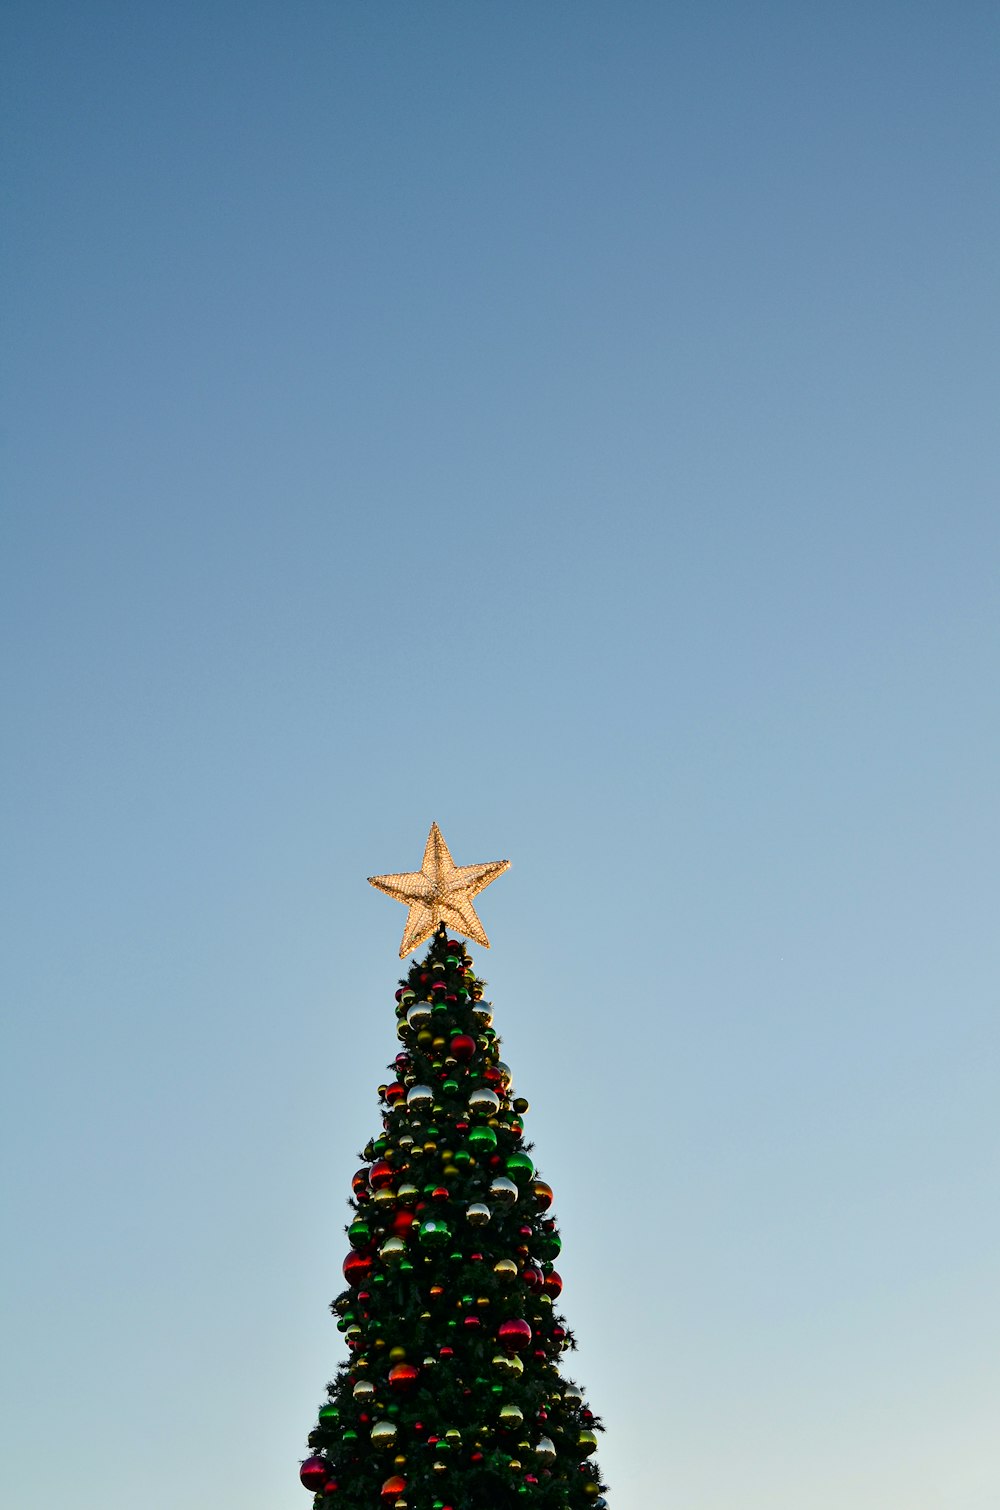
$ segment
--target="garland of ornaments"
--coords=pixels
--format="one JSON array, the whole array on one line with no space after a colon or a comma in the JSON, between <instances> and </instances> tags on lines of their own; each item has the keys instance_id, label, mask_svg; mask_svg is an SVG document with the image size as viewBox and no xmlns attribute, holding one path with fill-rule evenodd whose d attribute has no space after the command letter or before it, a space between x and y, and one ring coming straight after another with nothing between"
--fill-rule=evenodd
<instances>
[{"instance_id":1,"label":"garland of ornaments","mask_svg":"<svg viewBox=\"0 0 1000 1510\"><path fill-rule=\"evenodd\" d=\"M488 1003L464 945L439 924L426 958L414 965L396 993L397 1032L402 1045L379 1092L383 1132L368 1144L353 1182L344 1289L331 1306L350 1353L330 1384L299 1475L320 1510L479 1510L606 1510L605 1488L594 1456L601 1427L577 1386L560 1372L560 1359L576 1342L555 1306L563 1285L554 1265L561 1248L550 1187L536 1172L522 1124L529 1103L514 1093Z\"/></svg>"}]
</instances>

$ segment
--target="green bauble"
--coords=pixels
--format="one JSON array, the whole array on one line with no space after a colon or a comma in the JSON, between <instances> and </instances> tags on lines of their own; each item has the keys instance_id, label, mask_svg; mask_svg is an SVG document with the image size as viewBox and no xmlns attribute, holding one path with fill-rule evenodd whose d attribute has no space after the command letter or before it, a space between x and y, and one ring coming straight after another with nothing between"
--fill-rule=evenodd
<instances>
[{"instance_id":1,"label":"green bauble","mask_svg":"<svg viewBox=\"0 0 1000 1510\"><path fill-rule=\"evenodd\" d=\"M506 1160L507 1175L516 1182L519 1187L524 1187L530 1182L534 1174L534 1167L532 1159L525 1151L521 1150L513 1153Z\"/></svg>"},{"instance_id":2,"label":"green bauble","mask_svg":"<svg viewBox=\"0 0 1000 1510\"><path fill-rule=\"evenodd\" d=\"M431 1218L425 1221L420 1225L419 1234L420 1240L426 1247L440 1247L449 1242L451 1236L450 1231L446 1223L440 1219Z\"/></svg>"},{"instance_id":3,"label":"green bauble","mask_svg":"<svg viewBox=\"0 0 1000 1510\"><path fill-rule=\"evenodd\" d=\"M497 1136L495 1130L487 1125L476 1125L468 1132L468 1144L470 1149L477 1154L495 1150L497 1145Z\"/></svg>"}]
</instances>

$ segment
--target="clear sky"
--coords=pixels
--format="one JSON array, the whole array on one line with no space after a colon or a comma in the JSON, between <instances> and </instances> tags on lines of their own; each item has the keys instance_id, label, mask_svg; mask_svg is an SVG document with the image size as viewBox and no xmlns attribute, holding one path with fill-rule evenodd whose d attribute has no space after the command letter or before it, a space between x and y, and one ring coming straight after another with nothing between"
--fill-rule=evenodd
<instances>
[{"instance_id":1,"label":"clear sky","mask_svg":"<svg viewBox=\"0 0 1000 1510\"><path fill-rule=\"evenodd\" d=\"M325 1307L339 1289L348 1186L391 1055L402 909L364 884L367 874L416 867L433 818L461 864L510 857L513 867L480 900L492 951L475 950L564 1234L564 1311L581 1344L574 1371L609 1428L601 1457L619 1510L995 1510L1000 1503L999 1111L1000 426L1000 12L990 3L595 3L591 0L305 0L155 5L7 0L2 23L5 205L2 455L4 1161L9 1227L0 1264L6 1319L0 1499L18 1510L304 1510L296 1464L342 1344Z\"/></svg>"}]
</instances>

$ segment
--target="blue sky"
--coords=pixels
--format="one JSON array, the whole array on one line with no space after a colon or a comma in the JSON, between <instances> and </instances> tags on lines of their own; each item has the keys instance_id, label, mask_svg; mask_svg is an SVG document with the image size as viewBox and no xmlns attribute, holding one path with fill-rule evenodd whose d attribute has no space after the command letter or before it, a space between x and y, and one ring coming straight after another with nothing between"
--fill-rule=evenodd
<instances>
[{"instance_id":1,"label":"blue sky","mask_svg":"<svg viewBox=\"0 0 1000 1510\"><path fill-rule=\"evenodd\" d=\"M4 1146L11 1228L0 1271L9 1302L0 1489L21 1510L70 1494L76 1510L296 1510L296 1462L341 1345L325 1307L338 1288L348 1187L390 1055L402 910L364 884L368 874L415 867L434 818L460 864L509 856L513 868L481 898L492 951L475 950L563 1231L564 1310L580 1341L576 1372L609 1429L601 1454L615 1510L995 1510L1000 1501L998 1240L998 356L998 18L994 6L326 3L83 7L11 0L3 20L5 214L2 478Z\"/></svg>"}]
</instances>

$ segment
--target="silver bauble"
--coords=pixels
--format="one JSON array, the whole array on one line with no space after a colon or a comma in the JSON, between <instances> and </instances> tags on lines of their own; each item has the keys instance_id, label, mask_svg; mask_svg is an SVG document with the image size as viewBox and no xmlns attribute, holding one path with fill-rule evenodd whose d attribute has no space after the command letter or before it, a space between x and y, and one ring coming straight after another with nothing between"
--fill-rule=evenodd
<instances>
[{"instance_id":1,"label":"silver bauble","mask_svg":"<svg viewBox=\"0 0 1000 1510\"><path fill-rule=\"evenodd\" d=\"M491 1183L489 1191L490 1197L499 1205L508 1207L514 1205L518 1199L518 1188L512 1180L502 1176L496 1179Z\"/></svg>"}]
</instances>

